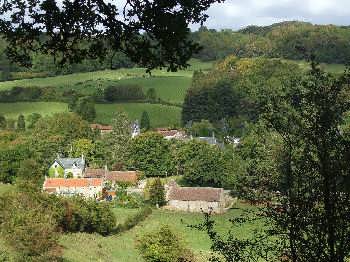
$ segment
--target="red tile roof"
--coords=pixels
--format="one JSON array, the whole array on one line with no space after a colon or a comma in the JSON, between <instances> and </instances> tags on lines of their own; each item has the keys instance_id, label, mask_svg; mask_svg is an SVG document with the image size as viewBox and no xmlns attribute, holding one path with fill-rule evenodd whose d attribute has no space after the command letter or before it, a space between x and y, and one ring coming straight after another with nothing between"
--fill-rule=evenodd
<instances>
[{"instance_id":1,"label":"red tile roof","mask_svg":"<svg viewBox=\"0 0 350 262\"><path fill-rule=\"evenodd\" d=\"M116 182L129 183L136 184L139 178L137 172L135 171L110 171L110 172L106 174L105 179L109 181Z\"/></svg>"},{"instance_id":2,"label":"red tile roof","mask_svg":"<svg viewBox=\"0 0 350 262\"><path fill-rule=\"evenodd\" d=\"M97 178L72 178L68 179L62 178L47 178L44 183L44 189L48 188L67 187L86 187L93 186L98 187L96 186L101 186L103 182L103 179Z\"/></svg>"},{"instance_id":3,"label":"red tile roof","mask_svg":"<svg viewBox=\"0 0 350 262\"><path fill-rule=\"evenodd\" d=\"M192 201L198 201L215 202L219 202L221 198L221 194L223 193L223 189L221 188L213 188L205 187L207 188L197 187L182 187L172 186L170 189L168 199L169 197L169 200Z\"/></svg>"}]
</instances>

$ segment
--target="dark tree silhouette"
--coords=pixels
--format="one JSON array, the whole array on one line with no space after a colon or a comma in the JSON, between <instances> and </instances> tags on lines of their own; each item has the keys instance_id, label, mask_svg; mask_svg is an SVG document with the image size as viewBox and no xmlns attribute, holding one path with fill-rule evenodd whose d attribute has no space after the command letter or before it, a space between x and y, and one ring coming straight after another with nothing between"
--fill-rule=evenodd
<instances>
[{"instance_id":1,"label":"dark tree silhouette","mask_svg":"<svg viewBox=\"0 0 350 262\"><path fill-rule=\"evenodd\" d=\"M194 52L199 50L199 45L187 37L190 31L189 24L197 23L202 24L208 16L204 12L215 2L221 2L225 0L173 0L169 1L159 0L127 0L122 8L118 7L117 1L93 0L77 0L71 1L45 0L0 0L0 31L9 43L7 50L7 55L11 60L27 66L31 66L30 55L32 51L53 55L60 64L81 62L85 58L104 58L109 50L122 52L126 54L135 62L150 69L158 67L167 67L171 72L187 66L187 62Z\"/></svg>"}]
</instances>

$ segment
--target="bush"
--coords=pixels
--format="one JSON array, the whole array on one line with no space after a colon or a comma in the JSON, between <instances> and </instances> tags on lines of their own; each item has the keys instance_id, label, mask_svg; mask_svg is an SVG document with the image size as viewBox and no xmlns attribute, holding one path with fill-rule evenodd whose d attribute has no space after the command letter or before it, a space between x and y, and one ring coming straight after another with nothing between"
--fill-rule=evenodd
<instances>
[{"instance_id":1,"label":"bush","mask_svg":"<svg viewBox=\"0 0 350 262\"><path fill-rule=\"evenodd\" d=\"M169 226L162 226L159 230L144 235L138 240L137 247L140 253L143 257L145 261L150 262L184 262L186 261L191 262L195 261L192 252L186 248L183 240L171 230Z\"/></svg>"},{"instance_id":2,"label":"bush","mask_svg":"<svg viewBox=\"0 0 350 262\"><path fill-rule=\"evenodd\" d=\"M108 203L99 203L93 200L87 200L77 196L67 199L62 199L62 205L64 208L64 215L60 221L60 225L64 231L69 232L84 232L91 233L95 232L103 235L107 235L112 231L116 224L116 220L114 215Z\"/></svg>"},{"instance_id":3,"label":"bush","mask_svg":"<svg viewBox=\"0 0 350 262\"><path fill-rule=\"evenodd\" d=\"M122 224L119 224L114 232L119 233L129 230L135 226L139 223L143 221L152 213L152 209L149 207L144 207L135 215L128 217L126 221Z\"/></svg>"},{"instance_id":4,"label":"bush","mask_svg":"<svg viewBox=\"0 0 350 262\"><path fill-rule=\"evenodd\" d=\"M0 198L0 231L6 242L16 253L16 261L57 261L61 254L61 249L58 243L58 239L59 235L57 229L57 222L53 213L42 204L34 194L22 193L11 193Z\"/></svg>"},{"instance_id":5,"label":"bush","mask_svg":"<svg viewBox=\"0 0 350 262\"><path fill-rule=\"evenodd\" d=\"M162 206L166 204L165 195L165 191L164 186L161 181L160 178L157 178L153 180L149 180L146 186L146 188L148 195L148 199L151 204L154 205Z\"/></svg>"},{"instance_id":6,"label":"bush","mask_svg":"<svg viewBox=\"0 0 350 262\"><path fill-rule=\"evenodd\" d=\"M143 100L145 99L145 95L141 86L135 85L120 85L116 86L111 86L107 87L104 91L104 96L105 100L109 102L122 101L128 101Z\"/></svg>"}]
</instances>

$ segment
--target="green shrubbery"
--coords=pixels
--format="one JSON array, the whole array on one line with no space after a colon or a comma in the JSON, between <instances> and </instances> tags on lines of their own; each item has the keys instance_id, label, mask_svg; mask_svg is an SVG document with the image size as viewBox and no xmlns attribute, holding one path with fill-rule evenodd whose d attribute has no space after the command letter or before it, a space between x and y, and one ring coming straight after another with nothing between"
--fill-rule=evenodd
<instances>
[{"instance_id":1,"label":"green shrubbery","mask_svg":"<svg viewBox=\"0 0 350 262\"><path fill-rule=\"evenodd\" d=\"M144 93L143 90L142 86L136 85L118 85L114 86L111 86L107 87L104 91L104 99L109 102L126 101L134 101L143 100L146 98Z\"/></svg>"},{"instance_id":2,"label":"green shrubbery","mask_svg":"<svg viewBox=\"0 0 350 262\"><path fill-rule=\"evenodd\" d=\"M128 217L124 223L123 224L119 224L115 230L116 234L117 233L123 232L129 230L135 226L139 223L143 221L152 213L152 209L150 207L146 206L138 211L135 215Z\"/></svg>"},{"instance_id":3,"label":"green shrubbery","mask_svg":"<svg viewBox=\"0 0 350 262\"><path fill-rule=\"evenodd\" d=\"M140 253L147 262L194 262L195 260L193 255L191 251L187 249L184 242L176 233L171 230L169 226L162 226L159 230L144 235L138 240L137 247Z\"/></svg>"}]
</instances>

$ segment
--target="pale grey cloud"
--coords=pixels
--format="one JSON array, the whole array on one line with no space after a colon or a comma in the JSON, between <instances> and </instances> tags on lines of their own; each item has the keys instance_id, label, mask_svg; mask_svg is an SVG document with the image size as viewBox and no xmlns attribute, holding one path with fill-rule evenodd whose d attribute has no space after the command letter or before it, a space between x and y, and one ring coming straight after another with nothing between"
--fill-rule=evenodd
<instances>
[{"instance_id":1,"label":"pale grey cloud","mask_svg":"<svg viewBox=\"0 0 350 262\"><path fill-rule=\"evenodd\" d=\"M310 22L317 24L325 24L348 25L350 24L350 0L247 0L243 1L239 0L226 0L226 2L222 4L215 4L208 10L209 18L205 25L210 28L220 29L227 28L237 29L249 25L267 25L278 22L289 20L298 20ZM197 29L197 26L192 27Z\"/></svg>"}]
</instances>

